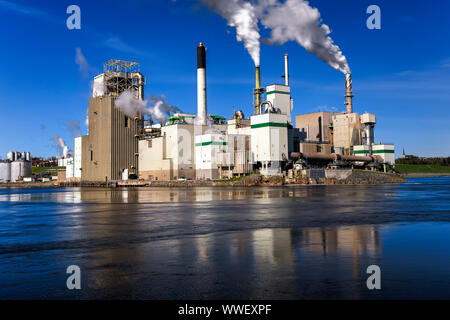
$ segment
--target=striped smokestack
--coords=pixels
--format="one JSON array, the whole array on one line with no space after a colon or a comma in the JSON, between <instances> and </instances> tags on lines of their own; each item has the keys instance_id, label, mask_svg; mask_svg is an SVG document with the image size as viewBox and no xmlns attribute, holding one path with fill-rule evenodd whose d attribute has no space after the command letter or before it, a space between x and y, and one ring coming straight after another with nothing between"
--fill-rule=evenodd
<instances>
[{"instance_id":1,"label":"striped smokestack","mask_svg":"<svg viewBox=\"0 0 450 320\"><path fill-rule=\"evenodd\" d=\"M346 79L346 96L345 94L347 110L345 111L348 113L353 113L352 103L352 99L354 96L352 93L352 80L351 73L348 73L345 75Z\"/></svg>"},{"instance_id":2,"label":"striped smokestack","mask_svg":"<svg viewBox=\"0 0 450 320\"><path fill-rule=\"evenodd\" d=\"M197 119L197 123L201 125L207 125L207 111L206 88L206 49L202 42L197 48Z\"/></svg>"}]
</instances>

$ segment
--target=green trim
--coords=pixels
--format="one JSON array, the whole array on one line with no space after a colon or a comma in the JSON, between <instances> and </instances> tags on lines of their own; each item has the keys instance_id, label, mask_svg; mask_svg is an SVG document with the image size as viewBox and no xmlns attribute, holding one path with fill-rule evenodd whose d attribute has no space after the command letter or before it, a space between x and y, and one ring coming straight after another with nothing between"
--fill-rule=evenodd
<instances>
[{"instance_id":1,"label":"green trim","mask_svg":"<svg viewBox=\"0 0 450 320\"><path fill-rule=\"evenodd\" d=\"M274 90L274 91L267 92L266 95L274 94L276 93L290 95L290 93L288 92L286 92Z\"/></svg>"},{"instance_id":2,"label":"green trim","mask_svg":"<svg viewBox=\"0 0 450 320\"><path fill-rule=\"evenodd\" d=\"M395 150L373 150L372 152L373 154L380 153L395 153Z\"/></svg>"},{"instance_id":3,"label":"green trim","mask_svg":"<svg viewBox=\"0 0 450 320\"><path fill-rule=\"evenodd\" d=\"M392 153L396 153L395 152L394 150L374 150L373 149L372 154ZM367 150L355 150L353 151L354 155L359 154L369 154L369 151Z\"/></svg>"},{"instance_id":4,"label":"green trim","mask_svg":"<svg viewBox=\"0 0 450 320\"><path fill-rule=\"evenodd\" d=\"M203 146L216 145L223 146L227 145L227 142L210 141L207 142L197 143L196 142L195 146Z\"/></svg>"},{"instance_id":5,"label":"green trim","mask_svg":"<svg viewBox=\"0 0 450 320\"><path fill-rule=\"evenodd\" d=\"M287 129L288 124L286 123L266 122L268 123L263 123L251 125L251 129L261 128L266 127L286 127Z\"/></svg>"}]
</instances>

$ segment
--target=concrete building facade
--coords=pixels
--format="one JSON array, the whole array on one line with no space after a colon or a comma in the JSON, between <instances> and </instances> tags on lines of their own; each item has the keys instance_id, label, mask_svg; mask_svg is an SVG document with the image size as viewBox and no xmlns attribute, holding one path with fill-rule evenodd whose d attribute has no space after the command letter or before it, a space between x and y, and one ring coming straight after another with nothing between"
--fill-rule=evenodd
<instances>
[{"instance_id":1,"label":"concrete building facade","mask_svg":"<svg viewBox=\"0 0 450 320\"><path fill-rule=\"evenodd\" d=\"M194 130L199 130L198 135L210 128L206 126L196 126L189 124L174 124L161 127L161 136L139 141L139 179L148 180L175 180L180 178L191 179L195 179L195 145L194 140L195 134Z\"/></svg>"},{"instance_id":2,"label":"concrete building facade","mask_svg":"<svg viewBox=\"0 0 450 320\"><path fill-rule=\"evenodd\" d=\"M299 115L296 116L296 128L298 128L300 132L300 135L303 141L315 142L322 143L332 143L332 132L330 127L333 123L332 118L335 113L331 112L317 112L315 113L311 113Z\"/></svg>"},{"instance_id":3,"label":"concrete building facade","mask_svg":"<svg viewBox=\"0 0 450 320\"><path fill-rule=\"evenodd\" d=\"M223 134L219 133L214 133L212 134L199 135L195 137L195 159L196 179L202 180L209 179L213 180L219 178L219 171L218 167L219 161L219 154L224 153L228 150L228 145L227 136Z\"/></svg>"},{"instance_id":4,"label":"concrete building facade","mask_svg":"<svg viewBox=\"0 0 450 320\"><path fill-rule=\"evenodd\" d=\"M129 175L138 175L138 151L139 125L140 117L131 118L115 107L115 97L111 96L97 96L90 99L88 112L89 122L89 130L87 136L82 137L81 166L81 180L88 181L126 180Z\"/></svg>"},{"instance_id":5,"label":"concrete building facade","mask_svg":"<svg viewBox=\"0 0 450 320\"><path fill-rule=\"evenodd\" d=\"M342 114L336 114L332 116L333 122L333 145L336 153L340 153L348 155L352 155L352 147L356 145L362 145L362 137L363 127L361 121L360 115L356 113L344 113Z\"/></svg>"}]
</instances>

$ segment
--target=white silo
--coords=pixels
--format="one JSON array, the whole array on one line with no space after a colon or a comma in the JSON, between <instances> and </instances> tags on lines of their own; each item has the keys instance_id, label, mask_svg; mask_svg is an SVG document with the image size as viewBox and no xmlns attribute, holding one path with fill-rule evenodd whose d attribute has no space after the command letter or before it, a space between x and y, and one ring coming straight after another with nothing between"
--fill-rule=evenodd
<instances>
[{"instance_id":1,"label":"white silo","mask_svg":"<svg viewBox=\"0 0 450 320\"><path fill-rule=\"evenodd\" d=\"M22 160L17 160L11 163L11 181L17 181L25 177L30 177L32 174L32 169L31 162Z\"/></svg>"},{"instance_id":2,"label":"white silo","mask_svg":"<svg viewBox=\"0 0 450 320\"><path fill-rule=\"evenodd\" d=\"M3 162L0 162L0 183L4 183L12 181L11 180L11 162L7 161Z\"/></svg>"}]
</instances>

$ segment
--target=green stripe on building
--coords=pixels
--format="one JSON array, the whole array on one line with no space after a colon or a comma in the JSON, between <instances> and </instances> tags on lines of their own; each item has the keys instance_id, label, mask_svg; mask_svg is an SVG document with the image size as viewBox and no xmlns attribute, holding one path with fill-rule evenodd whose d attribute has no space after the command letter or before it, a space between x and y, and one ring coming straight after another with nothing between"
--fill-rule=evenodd
<instances>
[{"instance_id":1,"label":"green stripe on building","mask_svg":"<svg viewBox=\"0 0 450 320\"><path fill-rule=\"evenodd\" d=\"M272 91L265 93L268 95L277 93L282 94L290 95L290 94L289 92L277 91Z\"/></svg>"},{"instance_id":2,"label":"green stripe on building","mask_svg":"<svg viewBox=\"0 0 450 320\"><path fill-rule=\"evenodd\" d=\"M227 145L227 142L207 141L209 142L196 143L195 146L203 146L216 145L223 146Z\"/></svg>"},{"instance_id":3,"label":"green stripe on building","mask_svg":"<svg viewBox=\"0 0 450 320\"><path fill-rule=\"evenodd\" d=\"M373 154L380 153L395 153L395 151L393 150L373 150L372 152Z\"/></svg>"},{"instance_id":4,"label":"green stripe on building","mask_svg":"<svg viewBox=\"0 0 450 320\"><path fill-rule=\"evenodd\" d=\"M251 129L261 128L266 127L286 127L287 129L287 123L283 123L267 122L268 123L263 123L251 125Z\"/></svg>"},{"instance_id":5,"label":"green stripe on building","mask_svg":"<svg viewBox=\"0 0 450 320\"><path fill-rule=\"evenodd\" d=\"M372 154L391 153L395 153L395 151L393 150L374 150L373 149ZM367 150L356 150L352 153L354 153L354 155L361 154L369 154L369 151Z\"/></svg>"}]
</instances>

